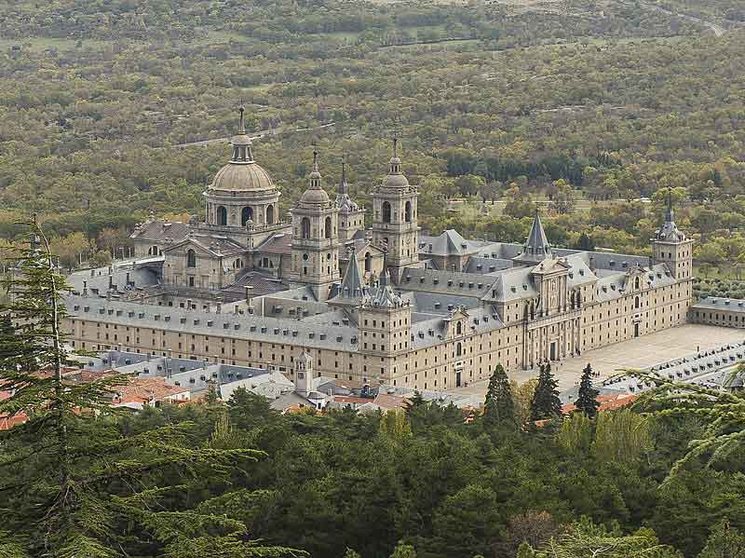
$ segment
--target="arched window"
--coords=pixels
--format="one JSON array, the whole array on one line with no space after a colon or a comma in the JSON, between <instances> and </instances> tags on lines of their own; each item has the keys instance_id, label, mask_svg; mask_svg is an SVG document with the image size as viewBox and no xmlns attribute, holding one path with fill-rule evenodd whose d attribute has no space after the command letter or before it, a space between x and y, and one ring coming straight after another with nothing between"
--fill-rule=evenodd
<instances>
[{"instance_id":1,"label":"arched window","mask_svg":"<svg viewBox=\"0 0 745 558\"><path fill-rule=\"evenodd\" d=\"M273 205L268 205L266 209L266 224L274 224L274 209Z\"/></svg>"},{"instance_id":2,"label":"arched window","mask_svg":"<svg viewBox=\"0 0 745 558\"><path fill-rule=\"evenodd\" d=\"M226 226L227 224L227 209L223 206L219 206L217 209L217 224L221 226Z\"/></svg>"},{"instance_id":3,"label":"arched window","mask_svg":"<svg viewBox=\"0 0 745 558\"><path fill-rule=\"evenodd\" d=\"M331 217L326 217L324 226L325 238L330 239L332 236L332 221Z\"/></svg>"},{"instance_id":4,"label":"arched window","mask_svg":"<svg viewBox=\"0 0 745 558\"><path fill-rule=\"evenodd\" d=\"M637 296L635 298L635 309L639 309L640 307L640 298L641 297Z\"/></svg>"},{"instance_id":5,"label":"arched window","mask_svg":"<svg viewBox=\"0 0 745 558\"><path fill-rule=\"evenodd\" d=\"M405 204L404 218L405 222L411 222L412 220L412 205L410 201L407 201Z\"/></svg>"},{"instance_id":6,"label":"arched window","mask_svg":"<svg viewBox=\"0 0 745 558\"><path fill-rule=\"evenodd\" d=\"M194 250L190 248L187 252L187 267L190 268L195 268L196 266L196 254Z\"/></svg>"},{"instance_id":7,"label":"arched window","mask_svg":"<svg viewBox=\"0 0 745 558\"><path fill-rule=\"evenodd\" d=\"M382 206L382 221L385 223L390 223L391 221L391 206L389 202L385 201Z\"/></svg>"},{"instance_id":8,"label":"arched window","mask_svg":"<svg viewBox=\"0 0 745 558\"><path fill-rule=\"evenodd\" d=\"M371 272L372 264L372 258L371 253L367 252L364 257L364 271L367 272Z\"/></svg>"},{"instance_id":9,"label":"arched window","mask_svg":"<svg viewBox=\"0 0 745 558\"><path fill-rule=\"evenodd\" d=\"M148 254L151 255L155 256L159 255L159 250L157 246L155 245L154 245L148 250Z\"/></svg>"},{"instance_id":10,"label":"arched window","mask_svg":"<svg viewBox=\"0 0 745 558\"><path fill-rule=\"evenodd\" d=\"M253 211L251 207L245 207L242 209L241 218L241 226L245 226L246 224L249 220L253 220Z\"/></svg>"},{"instance_id":11,"label":"arched window","mask_svg":"<svg viewBox=\"0 0 745 558\"><path fill-rule=\"evenodd\" d=\"M459 341L456 346L456 356L461 356L462 354L462 345Z\"/></svg>"},{"instance_id":12,"label":"arched window","mask_svg":"<svg viewBox=\"0 0 745 558\"><path fill-rule=\"evenodd\" d=\"M457 335L461 335L462 333L462 324L461 322L457 322L456 327L456 333Z\"/></svg>"},{"instance_id":13,"label":"arched window","mask_svg":"<svg viewBox=\"0 0 745 558\"><path fill-rule=\"evenodd\" d=\"M310 238L310 221L308 217L303 217L301 223L301 237L302 239L306 239Z\"/></svg>"}]
</instances>

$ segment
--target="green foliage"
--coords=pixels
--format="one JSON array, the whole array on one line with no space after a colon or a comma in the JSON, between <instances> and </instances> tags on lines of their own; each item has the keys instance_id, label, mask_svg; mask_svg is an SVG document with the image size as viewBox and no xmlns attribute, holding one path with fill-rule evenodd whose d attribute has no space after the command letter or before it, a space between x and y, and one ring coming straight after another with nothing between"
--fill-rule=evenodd
<instances>
[{"instance_id":1,"label":"green foliage","mask_svg":"<svg viewBox=\"0 0 745 558\"><path fill-rule=\"evenodd\" d=\"M599 460L621 463L632 461L638 458L651 448L652 444L649 421L645 416L635 413L627 408L615 411L607 411L599 414L596 419L594 439L592 445L592 450Z\"/></svg>"},{"instance_id":2,"label":"green foliage","mask_svg":"<svg viewBox=\"0 0 745 558\"><path fill-rule=\"evenodd\" d=\"M641 529L630 535L622 535L616 531L610 531L604 527L595 525L585 517L573 526L568 533L549 543L546 550L535 553L535 558L584 558L588 556L601 556L609 558L682 558L681 554L671 547L659 544L654 532L648 529Z\"/></svg>"},{"instance_id":3,"label":"green foliage","mask_svg":"<svg viewBox=\"0 0 745 558\"><path fill-rule=\"evenodd\" d=\"M722 521L715 526L704 548L698 556L698 558L745 558L745 534L741 533L726 521Z\"/></svg>"},{"instance_id":4,"label":"green foliage","mask_svg":"<svg viewBox=\"0 0 745 558\"><path fill-rule=\"evenodd\" d=\"M592 375L593 371L589 362L584 369L581 377L579 389L578 398L575 402L577 410L590 418L594 418L597 414L597 410L600 405L597 399L599 391L593 388L592 381Z\"/></svg>"},{"instance_id":5,"label":"green foliage","mask_svg":"<svg viewBox=\"0 0 745 558\"><path fill-rule=\"evenodd\" d=\"M517 420L514 401L509 380L502 364L497 364L490 379L485 398L484 409L484 421L491 426L499 426L504 428L513 429L517 426Z\"/></svg>"},{"instance_id":6,"label":"green foliage","mask_svg":"<svg viewBox=\"0 0 745 558\"><path fill-rule=\"evenodd\" d=\"M540 371L537 384L531 404L531 420L535 421L537 420L557 418L561 416L561 404L557 387L557 383L551 371L550 363L545 363L540 365Z\"/></svg>"}]
</instances>

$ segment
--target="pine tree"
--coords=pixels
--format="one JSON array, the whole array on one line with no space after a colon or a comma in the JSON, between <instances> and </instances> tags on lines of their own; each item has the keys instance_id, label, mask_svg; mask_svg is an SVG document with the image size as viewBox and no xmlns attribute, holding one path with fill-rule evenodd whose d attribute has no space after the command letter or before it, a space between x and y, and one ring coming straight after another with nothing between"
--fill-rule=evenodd
<instances>
[{"instance_id":1,"label":"pine tree","mask_svg":"<svg viewBox=\"0 0 745 558\"><path fill-rule=\"evenodd\" d=\"M551 371L550 363L541 364L538 381L531 405L531 420L534 421L559 417L561 414L561 403L558 394L557 383Z\"/></svg>"},{"instance_id":2,"label":"pine tree","mask_svg":"<svg viewBox=\"0 0 745 558\"><path fill-rule=\"evenodd\" d=\"M510 383L504 368L501 364L498 363L490 379L485 399L485 413L484 420L491 425L503 425L509 427L515 427L517 424L514 400L513 400Z\"/></svg>"},{"instance_id":3,"label":"pine tree","mask_svg":"<svg viewBox=\"0 0 745 558\"><path fill-rule=\"evenodd\" d=\"M54 267L48 243L41 229L34 223L35 244L18 258L13 274L2 283L10 295L0 308L6 326L0 329L1 340L8 343L0 353L0 391L8 391L12 396L0 402L0 415L26 415L27 422L0 433L0 495L4 528L14 536L12 542L0 532L0 553L33 557L66 558L78 557L103 558L125 555L154 555L175 556L180 548L205 549L205 554L218 555L213 551L220 546L223 557L303 555L287 549L257 546L248 540L246 524L221 513L200 512L197 507L207 494L228 490L230 477L263 455L255 450L195 446L194 424L187 422L124 431L114 411L110 409L111 394L126 380L116 377L81 383L64 374L68 362L61 325L65 310L62 298L66 284Z\"/></svg>"},{"instance_id":4,"label":"pine tree","mask_svg":"<svg viewBox=\"0 0 745 558\"><path fill-rule=\"evenodd\" d=\"M583 413L590 418L594 418L597 414L600 403L598 402L597 398L599 391L593 388L591 376L593 371L589 362L584 369L581 378L579 389L578 398L575 403L577 410Z\"/></svg>"}]
</instances>

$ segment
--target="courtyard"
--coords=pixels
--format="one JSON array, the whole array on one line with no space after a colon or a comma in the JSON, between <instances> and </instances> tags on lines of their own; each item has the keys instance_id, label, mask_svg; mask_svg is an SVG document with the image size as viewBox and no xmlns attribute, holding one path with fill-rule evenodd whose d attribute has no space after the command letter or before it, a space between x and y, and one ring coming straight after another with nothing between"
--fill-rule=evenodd
<instances>
[{"instance_id":1,"label":"courtyard","mask_svg":"<svg viewBox=\"0 0 745 558\"><path fill-rule=\"evenodd\" d=\"M669 329L605 347L588 351L579 356L552 363L552 370L558 382L559 391L563 392L577 385L583 368L590 363L594 371L599 372L601 377L594 380L596 384L605 378L624 368L646 368L656 364L726 344L745 340L745 330L697 324L688 324ZM481 396L485 395L489 380L483 380L469 385L455 391ZM538 376L538 368L534 370L519 370L508 373L511 379L521 383Z\"/></svg>"}]
</instances>

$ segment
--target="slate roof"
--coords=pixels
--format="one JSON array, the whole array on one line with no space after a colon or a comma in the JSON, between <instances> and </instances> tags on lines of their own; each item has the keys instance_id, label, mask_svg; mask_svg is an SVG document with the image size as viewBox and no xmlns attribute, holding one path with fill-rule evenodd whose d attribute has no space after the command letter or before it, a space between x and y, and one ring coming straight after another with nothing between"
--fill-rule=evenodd
<instances>
[{"instance_id":1,"label":"slate roof","mask_svg":"<svg viewBox=\"0 0 745 558\"><path fill-rule=\"evenodd\" d=\"M119 301L109 301L98 298L73 296L66 297L66 303L70 317L82 316L91 321L98 320L126 326L156 328L163 326L178 332L192 332L228 338L247 339L278 343L288 342L310 347L330 349L337 347L341 349L352 350L357 347L357 335L355 330L345 326L336 326L329 324L307 324L302 320L245 314L223 313L219 314L194 311L173 307L166 307Z\"/></svg>"},{"instance_id":2,"label":"slate roof","mask_svg":"<svg viewBox=\"0 0 745 558\"><path fill-rule=\"evenodd\" d=\"M151 220L137 226L130 237L139 240L150 240L158 242L179 242L185 239L190 229L188 224L176 222L167 222L159 220Z\"/></svg>"},{"instance_id":3,"label":"slate roof","mask_svg":"<svg viewBox=\"0 0 745 558\"><path fill-rule=\"evenodd\" d=\"M292 235L289 233L279 233L273 235L267 239L256 248L256 251L261 253L281 255L290 255L292 251Z\"/></svg>"},{"instance_id":4,"label":"slate roof","mask_svg":"<svg viewBox=\"0 0 745 558\"><path fill-rule=\"evenodd\" d=\"M551 246L548 240L541 222L538 212L536 211L532 226L522 252L518 257L519 260L528 261L539 262L552 256Z\"/></svg>"},{"instance_id":5,"label":"slate roof","mask_svg":"<svg viewBox=\"0 0 745 558\"><path fill-rule=\"evenodd\" d=\"M706 297L692 305L691 310L699 310L703 309L708 310L717 310L741 313L745 313L745 300L719 297Z\"/></svg>"},{"instance_id":6,"label":"slate roof","mask_svg":"<svg viewBox=\"0 0 745 558\"><path fill-rule=\"evenodd\" d=\"M488 243L484 241L480 241L468 240L464 238L454 229L447 229L440 235L436 237L428 236L420 236L419 245L419 252L426 255L448 256L451 255L468 255L476 252Z\"/></svg>"}]
</instances>

